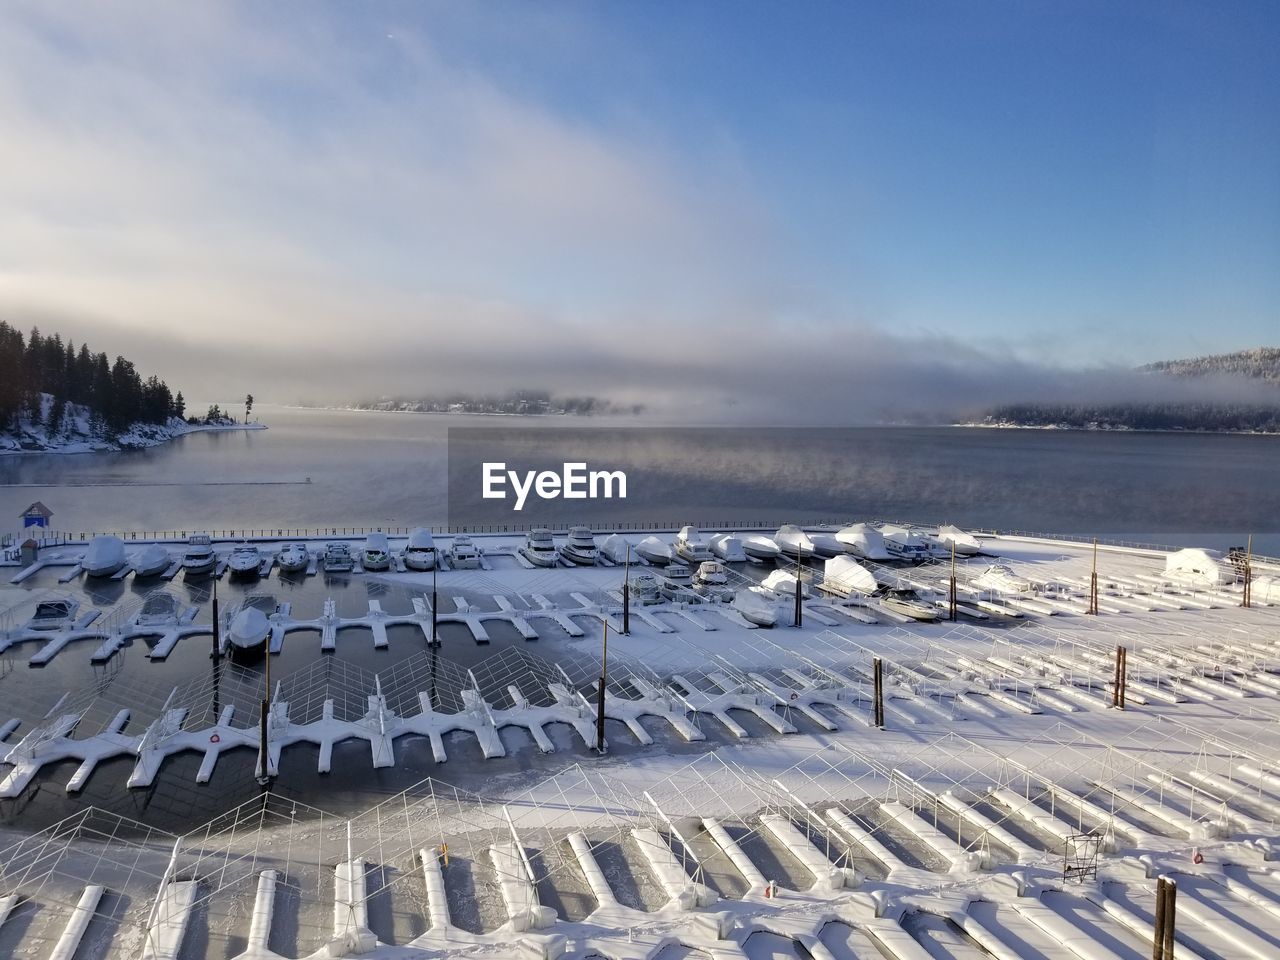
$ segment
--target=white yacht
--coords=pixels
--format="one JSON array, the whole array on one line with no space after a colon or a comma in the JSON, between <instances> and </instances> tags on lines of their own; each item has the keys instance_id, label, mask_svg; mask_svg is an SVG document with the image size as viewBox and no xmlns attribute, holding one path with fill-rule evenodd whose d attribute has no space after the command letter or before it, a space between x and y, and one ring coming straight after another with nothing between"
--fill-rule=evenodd
<instances>
[{"instance_id":1,"label":"white yacht","mask_svg":"<svg viewBox=\"0 0 1280 960\"><path fill-rule=\"evenodd\" d=\"M446 553L449 566L453 569L477 569L481 566L480 553L469 536L460 534L454 537Z\"/></svg>"},{"instance_id":2,"label":"white yacht","mask_svg":"<svg viewBox=\"0 0 1280 960\"><path fill-rule=\"evenodd\" d=\"M621 534L614 533L605 538L598 548L598 554L616 565L625 565L633 551L629 542Z\"/></svg>"},{"instance_id":3,"label":"white yacht","mask_svg":"<svg viewBox=\"0 0 1280 960\"><path fill-rule=\"evenodd\" d=\"M1006 564L992 564L971 580L968 584L974 588L999 594L1023 594L1032 592L1033 586L1031 580L1019 576Z\"/></svg>"},{"instance_id":4,"label":"white yacht","mask_svg":"<svg viewBox=\"0 0 1280 960\"><path fill-rule=\"evenodd\" d=\"M760 562L771 562L777 560L781 552L779 545L772 539L763 535L748 535L742 537L740 542L743 550L749 560Z\"/></svg>"},{"instance_id":5,"label":"white yacht","mask_svg":"<svg viewBox=\"0 0 1280 960\"><path fill-rule=\"evenodd\" d=\"M761 582L761 588L783 599L795 597L797 578L795 574L780 569L772 572ZM799 582L802 598L807 598L809 594L808 586L801 578Z\"/></svg>"},{"instance_id":6,"label":"white yacht","mask_svg":"<svg viewBox=\"0 0 1280 960\"><path fill-rule=\"evenodd\" d=\"M389 569L390 563L390 548L386 534L379 532L372 532L367 535L365 543L361 553L361 565L366 570L380 571Z\"/></svg>"},{"instance_id":7,"label":"white yacht","mask_svg":"<svg viewBox=\"0 0 1280 960\"><path fill-rule=\"evenodd\" d=\"M584 526L577 526L569 529L566 543L561 549L561 553L564 558L575 564L590 566L595 564L597 552L594 537L590 529Z\"/></svg>"},{"instance_id":8,"label":"white yacht","mask_svg":"<svg viewBox=\"0 0 1280 960\"><path fill-rule=\"evenodd\" d=\"M728 534L720 534L710 537L709 542L712 553L719 559L725 562L746 562L748 558L743 548L742 540L736 536Z\"/></svg>"},{"instance_id":9,"label":"white yacht","mask_svg":"<svg viewBox=\"0 0 1280 960\"><path fill-rule=\"evenodd\" d=\"M672 561L676 557L670 545L655 536L650 536L642 539L635 546L635 553L647 562L656 566L664 566Z\"/></svg>"},{"instance_id":10,"label":"white yacht","mask_svg":"<svg viewBox=\"0 0 1280 960\"><path fill-rule=\"evenodd\" d=\"M957 556L974 556L981 552L981 544L975 536L953 525L948 524L939 527L938 532L935 539L944 552L949 554L953 549Z\"/></svg>"},{"instance_id":11,"label":"white yacht","mask_svg":"<svg viewBox=\"0 0 1280 960\"><path fill-rule=\"evenodd\" d=\"M402 558L406 568L417 571L428 571L435 568L437 560L436 548L431 530L424 528L416 528L411 532L406 546L402 554Z\"/></svg>"},{"instance_id":12,"label":"white yacht","mask_svg":"<svg viewBox=\"0 0 1280 960\"><path fill-rule=\"evenodd\" d=\"M194 534L189 539L186 551L182 561L182 570L186 576L210 573L216 565L217 558L212 546L211 539L208 534Z\"/></svg>"},{"instance_id":13,"label":"white yacht","mask_svg":"<svg viewBox=\"0 0 1280 960\"><path fill-rule=\"evenodd\" d=\"M167 550L159 544L151 544L137 553L130 562L136 577L149 577L158 576L166 572L172 563L172 558Z\"/></svg>"},{"instance_id":14,"label":"white yacht","mask_svg":"<svg viewBox=\"0 0 1280 960\"><path fill-rule=\"evenodd\" d=\"M257 547L247 542L243 542L234 547L228 559L227 568L231 576L254 577L258 576L260 570L262 559L261 553Z\"/></svg>"},{"instance_id":15,"label":"white yacht","mask_svg":"<svg viewBox=\"0 0 1280 960\"><path fill-rule=\"evenodd\" d=\"M682 560L692 565L698 564L713 559L713 555L707 542L694 526L688 525L681 528L675 539L674 545L677 556Z\"/></svg>"},{"instance_id":16,"label":"white yacht","mask_svg":"<svg viewBox=\"0 0 1280 960\"><path fill-rule=\"evenodd\" d=\"M931 556L932 550L927 539L918 532L908 527L895 524L885 524L879 527L887 549L895 558L910 560L922 560Z\"/></svg>"},{"instance_id":17,"label":"white yacht","mask_svg":"<svg viewBox=\"0 0 1280 960\"><path fill-rule=\"evenodd\" d=\"M836 540L842 544L846 552L863 559L875 561L887 561L893 558L886 545L883 535L874 527L865 523L856 523L843 528L834 535Z\"/></svg>"},{"instance_id":18,"label":"white yacht","mask_svg":"<svg viewBox=\"0 0 1280 960\"><path fill-rule=\"evenodd\" d=\"M328 542L323 557L322 566L324 573L345 572L350 572L354 569L355 561L349 546L346 542Z\"/></svg>"},{"instance_id":19,"label":"white yacht","mask_svg":"<svg viewBox=\"0 0 1280 960\"><path fill-rule=\"evenodd\" d=\"M885 608L891 611L918 621L931 622L939 619L939 610L925 601L912 589L890 589L878 598L880 604Z\"/></svg>"},{"instance_id":20,"label":"white yacht","mask_svg":"<svg viewBox=\"0 0 1280 960\"><path fill-rule=\"evenodd\" d=\"M305 545L299 542L292 542L283 545L277 556L277 564L282 572L298 572L307 570L311 560L311 556Z\"/></svg>"},{"instance_id":21,"label":"white yacht","mask_svg":"<svg viewBox=\"0 0 1280 960\"><path fill-rule=\"evenodd\" d=\"M124 567L126 560L123 542L118 537L107 535L94 537L79 564L90 577L106 577L114 575Z\"/></svg>"},{"instance_id":22,"label":"white yacht","mask_svg":"<svg viewBox=\"0 0 1280 960\"><path fill-rule=\"evenodd\" d=\"M233 659L239 661L250 661L261 658L267 651L267 641L272 629L266 613L247 602L237 612L233 614L228 625L226 637L226 650Z\"/></svg>"},{"instance_id":23,"label":"white yacht","mask_svg":"<svg viewBox=\"0 0 1280 960\"><path fill-rule=\"evenodd\" d=\"M532 564L539 567L554 567L559 565L559 553L555 545L552 533L549 529L540 528L529 531L524 544L518 548L519 554Z\"/></svg>"},{"instance_id":24,"label":"white yacht","mask_svg":"<svg viewBox=\"0 0 1280 960\"><path fill-rule=\"evenodd\" d=\"M717 561L710 560L700 563L693 580L693 586L696 591L703 595L716 600L728 600L732 598L734 591L728 586L728 574L723 564Z\"/></svg>"},{"instance_id":25,"label":"white yacht","mask_svg":"<svg viewBox=\"0 0 1280 960\"><path fill-rule=\"evenodd\" d=\"M737 591L732 602L732 606L735 611L751 624L762 627L773 627L777 621L777 607L757 588L751 587Z\"/></svg>"}]
</instances>

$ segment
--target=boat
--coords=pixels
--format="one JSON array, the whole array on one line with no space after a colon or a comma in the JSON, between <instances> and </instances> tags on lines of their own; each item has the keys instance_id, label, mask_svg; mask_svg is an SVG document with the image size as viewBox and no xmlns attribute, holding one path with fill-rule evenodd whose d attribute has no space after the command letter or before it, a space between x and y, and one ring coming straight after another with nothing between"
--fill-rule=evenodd
<instances>
[{"instance_id":1,"label":"boat","mask_svg":"<svg viewBox=\"0 0 1280 960\"><path fill-rule=\"evenodd\" d=\"M933 552L928 540L920 533L908 527L895 524L884 524L879 529L887 549L892 556L899 559L914 560L922 560L928 558Z\"/></svg>"},{"instance_id":2,"label":"boat","mask_svg":"<svg viewBox=\"0 0 1280 960\"><path fill-rule=\"evenodd\" d=\"M631 552L631 545L624 537L615 533L605 538L598 548L598 554L616 565L623 565L627 563Z\"/></svg>"},{"instance_id":3,"label":"boat","mask_svg":"<svg viewBox=\"0 0 1280 960\"><path fill-rule=\"evenodd\" d=\"M829 559L825 563L821 588L827 592L846 598L853 596L873 594L881 587L872 572L862 565L853 557L846 555Z\"/></svg>"},{"instance_id":4,"label":"boat","mask_svg":"<svg viewBox=\"0 0 1280 960\"><path fill-rule=\"evenodd\" d=\"M277 556L276 561L282 572L298 572L307 570L311 561L311 556L305 545L299 542L293 542L283 545Z\"/></svg>"},{"instance_id":5,"label":"boat","mask_svg":"<svg viewBox=\"0 0 1280 960\"><path fill-rule=\"evenodd\" d=\"M126 560L123 541L117 537L109 535L93 537L79 564L90 577L106 577L114 575L124 567Z\"/></svg>"},{"instance_id":6,"label":"boat","mask_svg":"<svg viewBox=\"0 0 1280 960\"><path fill-rule=\"evenodd\" d=\"M257 547L246 542L242 542L234 547L227 561L227 569L232 576L249 577L257 577L261 568L262 556Z\"/></svg>"},{"instance_id":7,"label":"boat","mask_svg":"<svg viewBox=\"0 0 1280 960\"><path fill-rule=\"evenodd\" d=\"M761 583L761 588L779 597L786 598L794 598L798 579L796 575L785 570L779 570L772 571ZM810 595L807 584L801 579L799 583L801 596L806 598Z\"/></svg>"},{"instance_id":8,"label":"boat","mask_svg":"<svg viewBox=\"0 0 1280 960\"><path fill-rule=\"evenodd\" d=\"M775 534L773 539L783 553L795 557L812 557L817 555L817 548L811 537L796 524L783 524Z\"/></svg>"},{"instance_id":9,"label":"boat","mask_svg":"<svg viewBox=\"0 0 1280 960\"><path fill-rule=\"evenodd\" d=\"M172 564L172 557L164 547L158 544L152 544L139 551L130 561L135 577L149 577L158 576L166 572Z\"/></svg>"},{"instance_id":10,"label":"boat","mask_svg":"<svg viewBox=\"0 0 1280 960\"><path fill-rule=\"evenodd\" d=\"M664 600L675 603L696 603L701 599L690 585L664 580L660 584L659 590Z\"/></svg>"},{"instance_id":11,"label":"boat","mask_svg":"<svg viewBox=\"0 0 1280 960\"><path fill-rule=\"evenodd\" d=\"M748 559L752 561L765 562L776 561L780 555L781 551L779 545L769 537L762 535L749 535L741 538L741 546Z\"/></svg>"},{"instance_id":12,"label":"boat","mask_svg":"<svg viewBox=\"0 0 1280 960\"><path fill-rule=\"evenodd\" d=\"M695 526L688 525L681 528L675 539L674 546L676 554L679 558L692 565L699 564L713 559L713 555L707 542L700 534Z\"/></svg>"},{"instance_id":13,"label":"boat","mask_svg":"<svg viewBox=\"0 0 1280 960\"><path fill-rule=\"evenodd\" d=\"M656 566L664 566L676 559L672 547L656 536L648 536L639 541L634 548L636 554L645 561Z\"/></svg>"},{"instance_id":14,"label":"boat","mask_svg":"<svg viewBox=\"0 0 1280 960\"><path fill-rule=\"evenodd\" d=\"M217 559L208 534L194 534L189 538L187 548L181 563L182 570L186 576L205 574L214 571Z\"/></svg>"},{"instance_id":15,"label":"boat","mask_svg":"<svg viewBox=\"0 0 1280 960\"><path fill-rule=\"evenodd\" d=\"M518 553L533 565L541 567L554 567L559 565L560 556L554 542L552 533L549 529L539 528L531 530L527 535L525 543L518 548Z\"/></svg>"},{"instance_id":16,"label":"boat","mask_svg":"<svg viewBox=\"0 0 1280 960\"><path fill-rule=\"evenodd\" d=\"M886 546L884 537L878 529L866 523L856 523L842 528L834 535L836 540L842 544L846 552L863 559L875 561L888 561L894 558Z\"/></svg>"},{"instance_id":17,"label":"boat","mask_svg":"<svg viewBox=\"0 0 1280 960\"><path fill-rule=\"evenodd\" d=\"M830 558L840 556L846 552L844 544L837 539L833 533L811 532L807 534L812 543L817 556L824 558Z\"/></svg>"},{"instance_id":18,"label":"boat","mask_svg":"<svg viewBox=\"0 0 1280 960\"><path fill-rule=\"evenodd\" d=\"M561 555L572 563L589 566L595 564L597 552L594 537L590 529L584 526L577 526L569 529L566 543L561 549Z\"/></svg>"},{"instance_id":19,"label":"boat","mask_svg":"<svg viewBox=\"0 0 1280 960\"><path fill-rule=\"evenodd\" d=\"M407 544L402 554L402 559L406 568L417 571L427 571L435 568L437 561L437 553L432 533L428 528L416 528L410 533Z\"/></svg>"},{"instance_id":20,"label":"boat","mask_svg":"<svg viewBox=\"0 0 1280 960\"><path fill-rule=\"evenodd\" d=\"M713 555L725 562L745 562L748 558L743 548L742 540L736 536L725 534L711 536L709 543Z\"/></svg>"},{"instance_id":21,"label":"boat","mask_svg":"<svg viewBox=\"0 0 1280 960\"><path fill-rule=\"evenodd\" d=\"M674 583L688 585L692 585L692 573L690 568L687 564L677 561L669 564L663 567L661 572L663 577L667 580Z\"/></svg>"},{"instance_id":22,"label":"boat","mask_svg":"<svg viewBox=\"0 0 1280 960\"><path fill-rule=\"evenodd\" d=\"M660 590L661 586L659 579L651 573L640 573L628 579L630 601L642 605L651 605L661 602Z\"/></svg>"},{"instance_id":23,"label":"boat","mask_svg":"<svg viewBox=\"0 0 1280 960\"><path fill-rule=\"evenodd\" d=\"M365 544L361 552L361 565L366 570L387 570L390 565L390 550L387 536L380 532L372 532L367 535Z\"/></svg>"},{"instance_id":24,"label":"boat","mask_svg":"<svg viewBox=\"0 0 1280 960\"><path fill-rule=\"evenodd\" d=\"M896 588L888 590L877 598L880 604L888 610L918 621L927 622L939 620L939 612L937 608L924 601L913 589Z\"/></svg>"},{"instance_id":25,"label":"boat","mask_svg":"<svg viewBox=\"0 0 1280 960\"><path fill-rule=\"evenodd\" d=\"M180 606L177 600L170 594L164 591L157 591L147 596L141 609L134 619L134 625L139 626L152 626L169 625L177 622L180 610Z\"/></svg>"},{"instance_id":26,"label":"boat","mask_svg":"<svg viewBox=\"0 0 1280 960\"><path fill-rule=\"evenodd\" d=\"M1033 592L1033 584L1029 579L1020 577L1006 564L992 564L968 582L974 588L999 594L1021 594Z\"/></svg>"},{"instance_id":27,"label":"boat","mask_svg":"<svg viewBox=\"0 0 1280 960\"><path fill-rule=\"evenodd\" d=\"M693 589L703 595L716 600L731 600L734 591L729 587L728 574L722 563L714 560L701 562L694 575L693 582Z\"/></svg>"},{"instance_id":28,"label":"boat","mask_svg":"<svg viewBox=\"0 0 1280 960\"><path fill-rule=\"evenodd\" d=\"M777 608L757 587L750 587L737 591L733 599L732 606L735 611L751 624L762 627L773 627L777 621Z\"/></svg>"},{"instance_id":29,"label":"boat","mask_svg":"<svg viewBox=\"0 0 1280 960\"><path fill-rule=\"evenodd\" d=\"M469 536L460 534L455 536L446 552L447 559L450 567L454 569L478 569L481 565L480 553Z\"/></svg>"},{"instance_id":30,"label":"boat","mask_svg":"<svg viewBox=\"0 0 1280 960\"><path fill-rule=\"evenodd\" d=\"M981 552L981 544L975 536L953 525L948 524L939 527L935 540L944 552L949 553L953 550L957 556L974 556Z\"/></svg>"},{"instance_id":31,"label":"boat","mask_svg":"<svg viewBox=\"0 0 1280 960\"><path fill-rule=\"evenodd\" d=\"M263 611L246 602L230 619L225 636L225 649L234 661L252 661L263 657L267 650L267 641L271 632L270 622Z\"/></svg>"},{"instance_id":32,"label":"boat","mask_svg":"<svg viewBox=\"0 0 1280 960\"><path fill-rule=\"evenodd\" d=\"M30 620L25 624L24 629L41 631L66 629L73 626L80 602L70 597L41 600L37 605Z\"/></svg>"},{"instance_id":33,"label":"boat","mask_svg":"<svg viewBox=\"0 0 1280 960\"><path fill-rule=\"evenodd\" d=\"M349 572L354 569L355 561L348 544L344 542L331 542L326 545L322 563L324 573Z\"/></svg>"}]
</instances>

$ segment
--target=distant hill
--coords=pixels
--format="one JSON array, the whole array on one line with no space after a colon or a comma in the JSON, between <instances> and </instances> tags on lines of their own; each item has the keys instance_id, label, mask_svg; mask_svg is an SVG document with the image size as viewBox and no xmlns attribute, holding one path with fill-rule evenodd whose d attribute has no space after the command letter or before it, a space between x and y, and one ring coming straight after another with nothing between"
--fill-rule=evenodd
<instances>
[{"instance_id":1,"label":"distant hill","mask_svg":"<svg viewBox=\"0 0 1280 960\"><path fill-rule=\"evenodd\" d=\"M1145 372L1155 372L1178 377L1219 376L1237 376L1280 383L1280 347L1258 347L1231 353L1156 362L1138 368Z\"/></svg>"}]
</instances>

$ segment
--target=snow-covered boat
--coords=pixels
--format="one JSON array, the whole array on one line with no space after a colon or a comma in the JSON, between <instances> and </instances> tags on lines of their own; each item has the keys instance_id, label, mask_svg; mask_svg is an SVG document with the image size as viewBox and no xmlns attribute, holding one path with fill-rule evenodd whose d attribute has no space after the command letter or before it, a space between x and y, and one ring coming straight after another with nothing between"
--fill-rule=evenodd
<instances>
[{"instance_id":1,"label":"snow-covered boat","mask_svg":"<svg viewBox=\"0 0 1280 960\"><path fill-rule=\"evenodd\" d=\"M361 552L361 565L366 570L380 571L388 569L390 565L390 550L388 538L385 533L373 532L367 535L364 547Z\"/></svg>"},{"instance_id":2,"label":"snow-covered boat","mask_svg":"<svg viewBox=\"0 0 1280 960\"><path fill-rule=\"evenodd\" d=\"M560 549L563 557L573 563L586 566L594 565L596 561L596 547L594 537L590 529L584 526L576 526L569 529L565 545Z\"/></svg>"},{"instance_id":3,"label":"snow-covered boat","mask_svg":"<svg viewBox=\"0 0 1280 960\"><path fill-rule=\"evenodd\" d=\"M405 566L409 569L417 571L426 571L431 570L436 566L437 558L436 549L431 531L425 528L416 528L410 533L408 541L402 555Z\"/></svg>"},{"instance_id":4,"label":"snow-covered boat","mask_svg":"<svg viewBox=\"0 0 1280 960\"><path fill-rule=\"evenodd\" d=\"M737 591L732 602L733 609L749 622L762 627L772 627L777 623L777 607L761 593L760 588L750 587Z\"/></svg>"},{"instance_id":5,"label":"snow-covered boat","mask_svg":"<svg viewBox=\"0 0 1280 960\"><path fill-rule=\"evenodd\" d=\"M305 545L299 542L284 543L277 556L276 562L282 572L291 573L303 571L309 568L311 556Z\"/></svg>"},{"instance_id":6,"label":"snow-covered boat","mask_svg":"<svg viewBox=\"0 0 1280 960\"><path fill-rule=\"evenodd\" d=\"M674 583L686 585L691 585L692 581L692 574L691 569L687 564L677 561L664 566L661 571L662 575L665 579Z\"/></svg>"},{"instance_id":7,"label":"snow-covered boat","mask_svg":"<svg viewBox=\"0 0 1280 960\"><path fill-rule=\"evenodd\" d=\"M983 591L989 591L999 594L1021 594L1033 592L1033 585L1031 580L1017 575L1010 567L1004 564L991 564L975 577L970 580L970 586Z\"/></svg>"},{"instance_id":8,"label":"snow-covered boat","mask_svg":"<svg viewBox=\"0 0 1280 960\"><path fill-rule=\"evenodd\" d=\"M784 554L794 557L813 557L817 555L817 548L810 536L797 525L793 524L785 524L775 533L773 540Z\"/></svg>"},{"instance_id":9,"label":"snow-covered boat","mask_svg":"<svg viewBox=\"0 0 1280 960\"><path fill-rule=\"evenodd\" d=\"M518 549L519 554L535 566L544 567L554 567L559 565L559 553L555 545L552 533L549 529L539 528L530 531L527 535L525 542Z\"/></svg>"},{"instance_id":10,"label":"snow-covered boat","mask_svg":"<svg viewBox=\"0 0 1280 960\"><path fill-rule=\"evenodd\" d=\"M681 528L675 539L674 546L676 554L679 558L692 565L698 564L713 558L709 545L699 532L696 527L687 525Z\"/></svg>"},{"instance_id":11,"label":"snow-covered boat","mask_svg":"<svg viewBox=\"0 0 1280 960\"><path fill-rule=\"evenodd\" d=\"M694 603L700 600L699 596L690 585L673 582L669 579L661 582L659 589L662 596L665 600L675 603Z\"/></svg>"},{"instance_id":12,"label":"snow-covered boat","mask_svg":"<svg viewBox=\"0 0 1280 960\"><path fill-rule=\"evenodd\" d=\"M842 544L846 552L858 557L874 561L885 561L893 559L893 555L889 552L882 534L874 527L865 523L856 523L843 528L834 535L836 540Z\"/></svg>"},{"instance_id":13,"label":"snow-covered boat","mask_svg":"<svg viewBox=\"0 0 1280 960\"><path fill-rule=\"evenodd\" d=\"M877 598L882 606L891 611L918 621L927 622L939 620L939 612L937 608L924 601L914 590L899 588L889 590Z\"/></svg>"},{"instance_id":14,"label":"snow-covered boat","mask_svg":"<svg viewBox=\"0 0 1280 960\"><path fill-rule=\"evenodd\" d=\"M872 595L881 586L871 572L851 556L846 555L828 559L824 565L822 588L841 597Z\"/></svg>"},{"instance_id":15,"label":"snow-covered boat","mask_svg":"<svg viewBox=\"0 0 1280 960\"><path fill-rule=\"evenodd\" d=\"M671 546L655 536L650 536L642 539L635 546L636 554L651 564L658 566L664 566L672 561L676 557Z\"/></svg>"},{"instance_id":16,"label":"snow-covered boat","mask_svg":"<svg viewBox=\"0 0 1280 960\"><path fill-rule=\"evenodd\" d=\"M939 527L935 540L943 551L948 554L954 549L956 556L974 556L981 552L981 544L975 536L953 525L948 524Z\"/></svg>"},{"instance_id":17,"label":"snow-covered boat","mask_svg":"<svg viewBox=\"0 0 1280 960\"><path fill-rule=\"evenodd\" d=\"M227 569L232 576L249 577L257 577L261 566L262 557L258 547L248 543L241 543L234 547L227 561Z\"/></svg>"},{"instance_id":18,"label":"snow-covered boat","mask_svg":"<svg viewBox=\"0 0 1280 960\"><path fill-rule=\"evenodd\" d=\"M139 551L130 561L135 577L143 578L157 576L166 572L172 563L172 558L167 549L158 544L151 544Z\"/></svg>"},{"instance_id":19,"label":"snow-covered boat","mask_svg":"<svg viewBox=\"0 0 1280 960\"><path fill-rule=\"evenodd\" d=\"M479 551L470 537L466 535L459 534L454 536L446 553L449 566L453 569L477 569L481 567Z\"/></svg>"},{"instance_id":20,"label":"snow-covered boat","mask_svg":"<svg viewBox=\"0 0 1280 960\"><path fill-rule=\"evenodd\" d=\"M910 560L922 560L927 558L933 553L929 541L917 531L905 526L894 524L884 524L880 528L887 549L895 558Z\"/></svg>"},{"instance_id":21,"label":"snow-covered boat","mask_svg":"<svg viewBox=\"0 0 1280 960\"><path fill-rule=\"evenodd\" d=\"M125 566L126 560L123 541L114 536L102 535L93 538L79 563L88 576L97 577L112 576Z\"/></svg>"},{"instance_id":22,"label":"snow-covered boat","mask_svg":"<svg viewBox=\"0 0 1280 960\"><path fill-rule=\"evenodd\" d=\"M216 564L216 555L213 549L210 536L206 534L194 534L189 538L187 547L182 560L182 570L186 576L205 574L213 571Z\"/></svg>"},{"instance_id":23,"label":"snow-covered boat","mask_svg":"<svg viewBox=\"0 0 1280 960\"><path fill-rule=\"evenodd\" d=\"M79 601L70 597L41 600L23 628L33 630L60 630L72 626L75 621L75 617L80 605Z\"/></svg>"},{"instance_id":24,"label":"snow-covered boat","mask_svg":"<svg viewBox=\"0 0 1280 960\"><path fill-rule=\"evenodd\" d=\"M630 578L628 582L630 599L632 603L643 605L651 605L661 602L662 598L660 594L661 583L657 577L649 573L640 573Z\"/></svg>"},{"instance_id":25,"label":"snow-covered boat","mask_svg":"<svg viewBox=\"0 0 1280 960\"><path fill-rule=\"evenodd\" d=\"M742 541L739 537L728 534L721 534L710 537L709 544L713 555L725 562L745 562L748 558L744 550Z\"/></svg>"},{"instance_id":26,"label":"snow-covered boat","mask_svg":"<svg viewBox=\"0 0 1280 960\"><path fill-rule=\"evenodd\" d=\"M785 570L774 570L761 582L761 588L779 597L786 598L793 598L796 590L797 576ZM808 585L801 579L800 584L801 597L809 597Z\"/></svg>"},{"instance_id":27,"label":"snow-covered boat","mask_svg":"<svg viewBox=\"0 0 1280 960\"><path fill-rule=\"evenodd\" d=\"M630 543L622 535L614 533L605 538L598 548L598 553L616 565L622 565L626 563L631 549Z\"/></svg>"},{"instance_id":28,"label":"snow-covered boat","mask_svg":"<svg viewBox=\"0 0 1280 960\"><path fill-rule=\"evenodd\" d=\"M344 542L330 542L326 546L322 562L322 568L325 573L350 572L354 569L355 562L354 557L348 544Z\"/></svg>"},{"instance_id":29,"label":"snow-covered boat","mask_svg":"<svg viewBox=\"0 0 1280 960\"><path fill-rule=\"evenodd\" d=\"M728 584L728 574L723 564L718 561L711 560L700 563L694 575L693 584L694 590L703 595L718 600L730 600L734 592Z\"/></svg>"},{"instance_id":30,"label":"snow-covered boat","mask_svg":"<svg viewBox=\"0 0 1280 960\"><path fill-rule=\"evenodd\" d=\"M271 631L270 623L265 613L256 607L246 603L231 618L227 628L226 643L226 652L236 661L250 661L261 658L266 652L268 638Z\"/></svg>"},{"instance_id":31,"label":"snow-covered boat","mask_svg":"<svg viewBox=\"0 0 1280 960\"><path fill-rule=\"evenodd\" d=\"M777 560L781 552L779 545L772 539L763 535L748 535L741 538L741 547L749 560L764 562L772 562Z\"/></svg>"},{"instance_id":32,"label":"snow-covered boat","mask_svg":"<svg viewBox=\"0 0 1280 960\"><path fill-rule=\"evenodd\" d=\"M1171 553L1166 557L1165 574L1169 578L1180 582L1204 587L1234 580L1235 575L1223 561L1221 551L1198 548L1186 548Z\"/></svg>"}]
</instances>

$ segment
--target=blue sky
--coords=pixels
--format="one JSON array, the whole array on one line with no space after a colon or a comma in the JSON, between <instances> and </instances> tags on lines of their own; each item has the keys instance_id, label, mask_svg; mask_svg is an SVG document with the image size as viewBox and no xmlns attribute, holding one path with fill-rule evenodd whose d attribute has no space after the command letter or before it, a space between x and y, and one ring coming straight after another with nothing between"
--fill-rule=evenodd
<instances>
[{"instance_id":1,"label":"blue sky","mask_svg":"<svg viewBox=\"0 0 1280 960\"><path fill-rule=\"evenodd\" d=\"M0 310L76 330L172 349L254 343L262 355L287 349L403 361L408 355L496 382L568 354L616 379L630 369L699 370L687 357L731 340L735 368L795 346L809 364L829 361L831 343L875 342L877 358L909 351L1057 366L1123 364L1276 342L1280 281L1280 6L1272 3L690 3L30 4L15 2L0 11L0 117L14 135L0 160L0 211L13 226L0 241ZM391 383L412 378L412 364L390 365Z\"/></svg>"}]
</instances>

